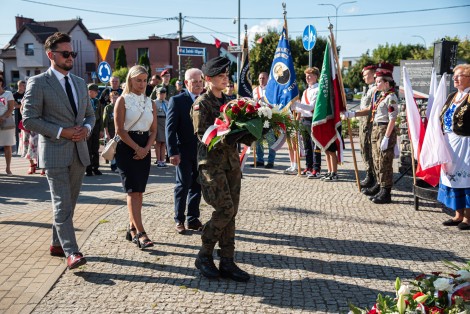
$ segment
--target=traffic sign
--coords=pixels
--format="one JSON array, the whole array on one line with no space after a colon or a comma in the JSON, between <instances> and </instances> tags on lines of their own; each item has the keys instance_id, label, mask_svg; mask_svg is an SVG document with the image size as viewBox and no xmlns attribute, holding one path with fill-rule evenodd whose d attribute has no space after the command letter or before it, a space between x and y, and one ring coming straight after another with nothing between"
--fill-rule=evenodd
<instances>
[{"instance_id":1,"label":"traffic sign","mask_svg":"<svg viewBox=\"0 0 470 314\"><path fill-rule=\"evenodd\" d=\"M102 60L106 60L106 58L111 42L111 40L105 39L96 39L95 42L95 44L97 48Z\"/></svg>"},{"instance_id":2,"label":"traffic sign","mask_svg":"<svg viewBox=\"0 0 470 314\"><path fill-rule=\"evenodd\" d=\"M317 37L317 35L315 27L312 25L308 25L304 30L302 38L303 45L305 50L309 51L312 50L315 45Z\"/></svg>"},{"instance_id":3,"label":"traffic sign","mask_svg":"<svg viewBox=\"0 0 470 314\"><path fill-rule=\"evenodd\" d=\"M98 77L102 83L108 83L111 77L112 73L111 66L110 68L110 64L104 61L100 63L98 67Z\"/></svg>"},{"instance_id":4,"label":"traffic sign","mask_svg":"<svg viewBox=\"0 0 470 314\"><path fill-rule=\"evenodd\" d=\"M242 46L238 45L234 46L228 46L228 51L232 53L241 53L242 51Z\"/></svg>"},{"instance_id":5,"label":"traffic sign","mask_svg":"<svg viewBox=\"0 0 470 314\"><path fill-rule=\"evenodd\" d=\"M93 80L97 79L97 77L96 72L92 71L94 72L91 72L91 77Z\"/></svg>"},{"instance_id":6,"label":"traffic sign","mask_svg":"<svg viewBox=\"0 0 470 314\"><path fill-rule=\"evenodd\" d=\"M177 54L183 56L198 56L205 57L206 52L206 48L194 47L188 47L178 46Z\"/></svg>"}]
</instances>

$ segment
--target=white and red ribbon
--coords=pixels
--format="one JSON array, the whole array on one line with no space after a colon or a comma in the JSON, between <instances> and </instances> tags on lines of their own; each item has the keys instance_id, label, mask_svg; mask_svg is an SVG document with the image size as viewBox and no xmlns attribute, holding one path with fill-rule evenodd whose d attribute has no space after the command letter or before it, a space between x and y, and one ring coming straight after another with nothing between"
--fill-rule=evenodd
<instances>
[{"instance_id":1,"label":"white and red ribbon","mask_svg":"<svg viewBox=\"0 0 470 314\"><path fill-rule=\"evenodd\" d=\"M215 119L214 125L210 126L206 131L203 136L202 141L205 145L209 145L212 140L215 136L221 136L226 134L230 132L231 131L230 126L230 122L231 122L225 111L227 107L226 105L223 112L224 119L225 121L222 120L218 118Z\"/></svg>"}]
</instances>

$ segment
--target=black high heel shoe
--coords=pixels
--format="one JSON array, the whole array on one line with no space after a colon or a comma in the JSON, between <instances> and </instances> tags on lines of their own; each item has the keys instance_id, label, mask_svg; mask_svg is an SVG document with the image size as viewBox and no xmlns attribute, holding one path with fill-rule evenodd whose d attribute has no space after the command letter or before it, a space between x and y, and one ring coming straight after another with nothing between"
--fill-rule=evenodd
<instances>
[{"instance_id":1,"label":"black high heel shoe","mask_svg":"<svg viewBox=\"0 0 470 314\"><path fill-rule=\"evenodd\" d=\"M136 235L133 240L133 241L135 240L137 244L137 245L140 249L144 249L149 247L153 247L154 245L154 244L151 240L147 238L141 241L140 238L141 238L147 235L145 231L137 234Z\"/></svg>"},{"instance_id":2,"label":"black high heel shoe","mask_svg":"<svg viewBox=\"0 0 470 314\"><path fill-rule=\"evenodd\" d=\"M135 240L136 240L135 237L132 236L131 232L137 233L135 232L137 231L135 227L134 228L130 228L129 224L127 227L126 238L126 240L131 241L134 243L136 243Z\"/></svg>"}]
</instances>

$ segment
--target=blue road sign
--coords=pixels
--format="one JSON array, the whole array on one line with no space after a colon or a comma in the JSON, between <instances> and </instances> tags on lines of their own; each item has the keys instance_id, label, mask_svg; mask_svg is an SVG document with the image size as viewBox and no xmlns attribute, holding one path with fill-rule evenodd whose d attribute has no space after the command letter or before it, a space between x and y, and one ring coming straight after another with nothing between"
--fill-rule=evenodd
<instances>
[{"instance_id":1,"label":"blue road sign","mask_svg":"<svg viewBox=\"0 0 470 314\"><path fill-rule=\"evenodd\" d=\"M205 57L206 48L194 47L188 47L178 46L177 53L178 55L185 56L196 56Z\"/></svg>"},{"instance_id":2,"label":"blue road sign","mask_svg":"<svg viewBox=\"0 0 470 314\"><path fill-rule=\"evenodd\" d=\"M108 83L111 77L112 73L111 66L110 68L110 64L104 61L100 63L98 67L98 77L102 83Z\"/></svg>"},{"instance_id":3,"label":"blue road sign","mask_svg":"<svg viewBox=\"0 0 470 314\"><path fill-rule=\"evenodd\" d=\"M305 50L309 51L312 50L315 45L317 37L317 35L315 27L312 25L308 25L304 30L302 38L303 45Z\"/></svg>"},{"instance_id":4,"label":"blue road sign","mask_svg":"<svg viewBox=\"0 0 470 314\"><path fill-rule=\"evenodd\" d=\"M91 77L93 80L97 79L97 77L96 72L92 71L94 72L91 72Z\"/></svg>"}]
</instances>

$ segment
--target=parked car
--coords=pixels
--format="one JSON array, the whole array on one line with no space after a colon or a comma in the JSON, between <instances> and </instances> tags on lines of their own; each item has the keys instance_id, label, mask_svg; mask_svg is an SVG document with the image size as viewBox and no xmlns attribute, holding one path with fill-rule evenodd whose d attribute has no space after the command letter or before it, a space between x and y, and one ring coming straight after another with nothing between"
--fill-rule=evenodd
<instances>
[{"instance_id":1,"label":"parked car","mask_svg":"<svg viewBox=\"0 0 470 314\"><path fill-rule=\"evenodd\" d=\"M348 101L352 101L354 96L354 95L353 91L349 88L344 88L345 93L346 97L347 102Z\"/></svg>"}]
</instances>

